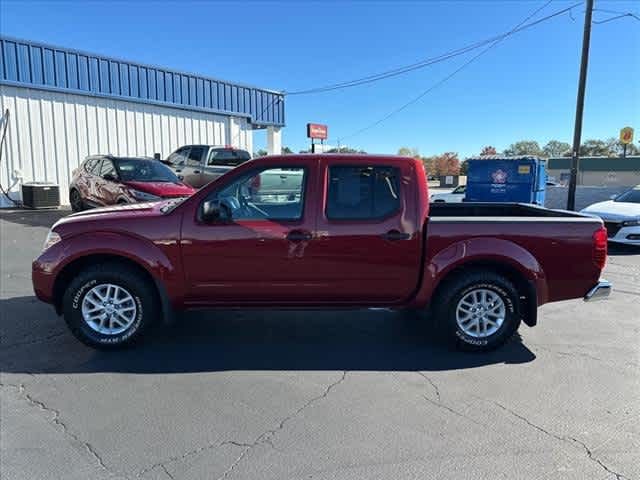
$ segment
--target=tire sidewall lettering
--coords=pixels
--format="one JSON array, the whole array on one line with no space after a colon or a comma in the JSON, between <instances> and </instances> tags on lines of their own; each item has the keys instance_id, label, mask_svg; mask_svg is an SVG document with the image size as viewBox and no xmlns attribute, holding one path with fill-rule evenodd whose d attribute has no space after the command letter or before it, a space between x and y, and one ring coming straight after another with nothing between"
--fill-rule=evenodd
<instances>
[{"instance_id":1,"label":"tire sidewall lettering","mask_svg":"<svg viewBox=\"0 0 640 480\"><path fill-rule=\"evenodd\" d=\"M97 278L89 281L79 288L75 294L72 301L72 308L77 311L80 306L81 302L84 297L85 292L89 289L94 287L98 282Z\"/></svg>"},{"instance_id":2,"label":"tire sidewall lettering","mask_svg":"<svg viewBox=\"0 0 640 480\"><path fill-rule=\"evenodd\" d=\"M89 335L93 337L96 342L103 344L115 344L124 342L137 332L144 318L144 312L142 300L138 294L131 291L129 287L118 283L121 287L126 289L132 296L136 304L136 317L134 321L128 329L118 335L109 336L95 332L89 328L84 319L80 310L81 305L85 295L89 290L97 285L101 282L109 281L115 283L111 280L104 280L92 279L82 285L73 296L71 307L80 317L79 319L82 324L82 329Z\"/></svg>"},{"instance_id":3,"label":"tire sidewall lettering","mask_svg":"<svg viewBox=\"0 0 640 480\"><path fill-rule=\"evenodd\" d=\"M455 334L457 338L467 344L480 347L487 346L491 342L499 339L508 326L511 321L510 316L515 315L515 307L509 294L499 286L492 283L476 283L461 290L455 297L452 307L452 315L455 316L455 309L460 299L473 290L482 289L486 289L494 292L498 294L505 304L507 312L504 323L498 331L486 338L478 338L470 336L461 330L454 318L453 320L456 326Z\"/></svg>"}]
</instances>

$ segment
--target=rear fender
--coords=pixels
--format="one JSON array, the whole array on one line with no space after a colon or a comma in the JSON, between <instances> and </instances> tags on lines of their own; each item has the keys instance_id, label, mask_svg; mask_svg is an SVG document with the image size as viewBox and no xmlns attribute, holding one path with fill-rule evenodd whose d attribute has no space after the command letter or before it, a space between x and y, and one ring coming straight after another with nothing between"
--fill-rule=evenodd
<instances>
[{"instance_id":1,"label":"rear fender","mask_svg":"<svg viewBox=\"0 0 640 480\"><path fill-rule=\"evenodd\" d=\"M472 267L504 269L517 273L521 280L521 295L527 296L528 300L527 311L528 323L535 323L535 309L548 301L548 289L545 274L537 260L530 252L513 242L498 238L482 237L468 239L454 243L432 256L427 252L424 268L423 280L414 301L416 307L424 307L431 303L438 287L447 278L448 274L466 267ZM531 297L535 296L535 302Z\"/></svg>"}]
</instances>

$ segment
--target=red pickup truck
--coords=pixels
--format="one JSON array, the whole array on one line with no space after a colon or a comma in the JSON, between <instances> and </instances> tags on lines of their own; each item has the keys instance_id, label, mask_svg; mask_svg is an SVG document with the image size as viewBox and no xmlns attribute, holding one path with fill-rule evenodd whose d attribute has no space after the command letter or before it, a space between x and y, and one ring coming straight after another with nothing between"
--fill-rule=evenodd
<instances>
[{"instance_id":1,"label":"red pickup truck","mask_svg":"<svg viewBox=\"0 0 640 480\"><path fill-rule=\"evenodd\" d=\"M423 163L410 158L366 155L291 155L264 157L247 162L209 184L189 198L97 209L71 215L57 222L48 234L42 254L33 262L33 284L37 297L54 305L78 340L96 348L115 348L135 342L152 323L170 320L177 311L195 308L380 308L433 310L433 318L453 341L468 350L486 350L499 346L513 336L522 321L531 327L536 324L538 305L575 298L594 299L608 296L612 286L599 278L607 258L607 234L599 218L519 204L430 204Z\"/></svg>"}]
</instances>

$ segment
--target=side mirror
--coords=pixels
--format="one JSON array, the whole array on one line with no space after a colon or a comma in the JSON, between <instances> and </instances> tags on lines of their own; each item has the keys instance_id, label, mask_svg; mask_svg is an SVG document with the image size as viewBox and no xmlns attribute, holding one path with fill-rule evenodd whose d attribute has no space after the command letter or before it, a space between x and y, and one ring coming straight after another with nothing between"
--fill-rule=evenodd
<instances>
[{"instance_id":1,"label":"side mirror","mask_svg":"<svg viewBox=\"0 0 640 480\"><path fill-rule=\"evenodd\" d=\"M116 175L115 177L113 174L105 174L102 178L108 181L115 182L117 181Z\"/></svg>"},{"instance_id":2,"label":"side mirror","mask_svg":"<svg viewBox=\"0 0 640 480\"><path fill-rule=\"evenodd\" d=\"M202 213L201 217L203 221L207 223L220 222L227 222L231 220L232 216L230 208L226 205L217 200L206 200L202 205Z\"/></svg>"},{"instance_id":3,"label":"side mirror","mask_svg":"<svg viewBox=\"0 0 640 480\"><path fill-rule=\"evenodd\" d=\"M618 196L617 194L613 194L609 197L611 200L615 200Z\"/></svg>"}]
</instances>

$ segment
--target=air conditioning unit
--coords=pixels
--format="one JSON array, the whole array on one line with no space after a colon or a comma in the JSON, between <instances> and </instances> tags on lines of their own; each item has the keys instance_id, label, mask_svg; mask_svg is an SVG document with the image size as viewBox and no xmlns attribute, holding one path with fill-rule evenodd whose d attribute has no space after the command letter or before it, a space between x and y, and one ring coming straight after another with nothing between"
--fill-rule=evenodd
<instances>
[{"instance_id":1,"label":"air conditioning unit","mask_svg":"<svg viewBox=\"0 0 640 480\"><path fill-rule=\"evenodd\" d=\"M57 208L60 204L59 186L57 184L44 182L30 182L22 185L22 197L23 205L28 208L38 209L49 208Z\"/></svg>"}]
</instances>

